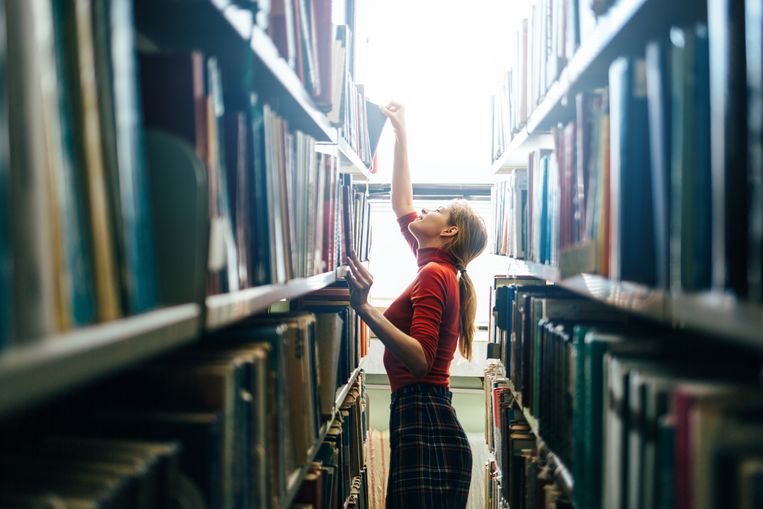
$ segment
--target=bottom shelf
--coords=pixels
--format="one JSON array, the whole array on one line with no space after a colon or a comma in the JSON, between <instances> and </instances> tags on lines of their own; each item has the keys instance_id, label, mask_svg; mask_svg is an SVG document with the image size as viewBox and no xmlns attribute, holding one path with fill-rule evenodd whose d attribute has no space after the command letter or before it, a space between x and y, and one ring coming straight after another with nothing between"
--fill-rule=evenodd
<instances>
[{"instance_id":1,"label":"bottom shelf","mask_svg":"<svg viewBox=\"0 0 763 509\"><path fill-rule=\"evenodd\" d=\"M346 383L337 389L332 418L324 424L321 428L316 442L308 453L308 458L304 465L292 472L287 482L287 494L282 505L283 508L289 508L307 474L312 463L326 437L329 430L334 423L339 409L349 393L353 383L357 378L361 371L361 367L357 367L352 373Z\"/></svg>"}]
</instances>

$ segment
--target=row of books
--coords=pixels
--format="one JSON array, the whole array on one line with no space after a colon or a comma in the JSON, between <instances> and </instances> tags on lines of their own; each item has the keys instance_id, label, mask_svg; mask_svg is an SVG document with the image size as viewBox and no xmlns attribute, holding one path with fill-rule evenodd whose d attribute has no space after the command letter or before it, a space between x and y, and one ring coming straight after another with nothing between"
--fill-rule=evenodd
<instances>
[{"instance_id":1,"label":"row of books","mask_svg":"<svg viewBox=\"0 0 763 509\"><path fill-rule=\"evenodd\" d=\"M180 448L179 467L188 480L182 484L200 502L192 507L225 508L248 507L283 507L287 494L298 488L294 484L298 472L317 460L328 484L325 491L331 500L344 500L349 496L351 480L364 468L363 446L365 425L362 377L353 381L342 370L340 359L349 357L348 350L358 351L357 345L349 345L351 324L344 323L345 315L325 311L318 313L299 311L256 317L203 339L200 343L146 365L60 403L61 408L43 409L34 422L40 437L46 434L89 438L169 442ZM69 501L78 494L77 487L47 479L44 469L26 484L11 482L0 491L28 497L46 493ZM27 445L22 439L4 445L3 458L23 456ZM338 388L348 382L352 384L345 402L336 403ZM131 484L138 481L138 475L126 475L131 471L114 467L113 476L129 478ZM104 461L105 466L87 465L95 478L100 471L111 472L111 461ZM100 486L101 481L85 474L76 481ZM133 503L118 507L166 507ZM95 454L95 446L82 448L81 454ZM40 456L47 458L44 442L40 446ZM30 459L30 468L40 464Z\"/></svg>"},{"instance_id":2,"label":"row of books","mask_svg":"<svg viewBox=\"0 0 763 509\"><path fill-rule=\"evenodd\" d=\"M610 277L678 291L698 291L715 288L760 301L762 284L760 247L763 241L756 183L758 147L763 146L753 118L731 104L721 108L733 121L710 111L715 91L754 106L761 95L755 84L754 63L749 77L735 66L723 80L722 63L710 59L710 44L715 41L728 52L761 52L755 38L757 25L748 26L749 42L733 49L721 44L725 28L716 27L716 33L700 24L672 28L670 38L650 41L643 57L619 58L609 66L609 87L578 94L575 99L576 119L554 130L555 153L542 152L532 155L527 172L529 185L528 230L530 260L559 265L563 273L594 272ZM728 130L711 137L713 126L725 122L741 129L739 136ZM524 219L511 219L524 209L503 208L511 222L522 223ZM544 248L549 231L551 255ZM545 157L549 157L550 174L546 177Z\"/></svg>"},{"instance_id":3,"label":"row of books","mask_svg":"<svg viewBox=\"0 0 763 509\"><path fill-rule=\"evenodd\" d=\"M339 264L339 245L342 230L341 185L352 186L346 179L339 183L338 166L335 156L316 152L314 139L299 131L291 131L286 120L253 94L248 111L223 113L221 81L218 74L211 72L216 68L215 59L205 57L199 53L148 53L140 56L146 121L147 126L175 134L193 145L198 155L207 155L210 218L209 277L208 293L228 292L256 285L285 282L296 277L305 277L335 269ZM220 109L219 123L210 122L206 114L214 106ZM207 98L210 108L198 108L198 96ZM208 82L207 94L200 76L218 77ZM219 127L208 143L209 131L215 124Z\"/></svg>"},{"instance_id":4,"label":"row of books","mask_svg":"<svg viewBox=\"0 0 763 509\"><path fill-rule=\"evenodd\" d=\"M495 218L494 225L494 244L491 251L495 254L509 256L523 260L529 252L527 235L529 231L527 210L529 205L528 201L529 197L526 169L517 169L511 171L506 180L497 182L491 190L492 217Z\"/></svg>"},{"instance_id":5,"label":"row of books","mask_svg":"<svg viewBox=\"0 0 763 509\"><path fill-rule=\"evenodd\" d=\"M354 382L345 400L339 409L339 417L329 429L325 438L292 504L292 509L364 509L368 507L367 484L367 474L365 456L365 445L367 433L366 404L367 399L362 378Z\"/></svg>"},{"instance_id":6,"label":"row of books","mask_svg":"<svg viewBox=\"0 0 763 509\"><path fill-rule=\"evenodd\" d=\"M606 0L534 0L529 7L529 17L522 19L509 35L514 51L510 53L508 70L503 74L492 97L492 120L493 132L491 156L493 161L500 158L517 132L524 127L529 117L581 44L585 42L615 2Z\"/></svg>"},{"instance_id":7,"label":"row of books","mask_svg":"<svg viewBox=\"0 0 763 509\"><path fill-rule=\"evenodd\" d=\"M484 385L486 408L486 421L485 434L486 442L493 456L485 465L485 493L486 507L493 509L517 508L526 509L554 508L565 509L573 507L570 497L558 486L553 475L554 467L548 459L546 451L531 429L523 414L508 385L500 364L490 364L485 371Z\"/></svg>"},{"instance_id":8,"label":"row of books","mask_svg":"<svg viewBox=\"0 0 763 509\"><path fill-rule=\"evenodd\" d=\"M558 219L560 208L560 197L563 193L557 160L550 150L538 150L530 153L527 168L511 169L506 180L496 184L492 192L492 203L495 228L495 243L492 253L556 266L559 262L559 245L560 225Z\"/></svg>"},{"instance_id":9,"label":"row of books","mask_svg":"<svg viewBox=\"0 0 763 509\"><path fill-rule=\"evenodd\" d=\"M168 52L136 53L132 1L79 3L39 0L39 4L7 7L8 46L1 54L10 71L0 84L8 89L8 109L0 111L0 260L0 348L74 328L147 311L159 304L198 302L205 296L332 271L341 264L344 244L368 250L369 210L347 176L340 181L337 157L316 151L313 138L290 129L286 120L252 94L247 109L236 111L224 109L223 74L215 58L196 52ZM342 206L345 189L350 191L350 204Z\"/></svg>"},{"instance_id":10,"label":"row of books","mask_svg":"<svg viewBox=\"0 0 763 509\"><path fill-rule=\"evenodd\" d=\"M139 88L135 72L136 64L131 1L123 0L112 2L15 2L2 8L0 21L5 38L0 53L2 105L0 109L0 349L12 336L20 342L75 327L149 310L157 304L148 188L139 109Z\"/></svg>"},{"instance_id":11,"label":"row of books","mask_svg":"<svg viewBox=\"0 0 763 509\"><path fill-rule=\"evenodd\" d=\"M612 507L627 508L666 507L748 507L760 482L760 435L763 404L758 387L759 360L745 352L718 348L716 343L676 332L665 332L548 285L538 285L520 278L512 282L501 280L512 301L505 310L496 309L499 327L509 326L507 334L496 339L509 338L512 344L504 346L508 353L501 361L514 392L524 410L536 418L539 437L573 473L575 507Z\"/></svg>"}]
</instances>

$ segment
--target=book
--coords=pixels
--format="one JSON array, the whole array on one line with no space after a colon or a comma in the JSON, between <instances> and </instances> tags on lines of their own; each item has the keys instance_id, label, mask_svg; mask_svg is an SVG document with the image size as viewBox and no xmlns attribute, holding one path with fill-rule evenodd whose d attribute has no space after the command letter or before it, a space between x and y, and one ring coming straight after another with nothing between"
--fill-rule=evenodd
<instances>
[{"instance_id":1,"label":"book","mask_svg":"<svg viewBox=\"0 0 763 509\"><path fill-rule=\"evenodd\" d=\"M710 134L709 99L708 94L707 39L704 27L689 27L683 30L674 28L675 42L671 50L672 82L673 92L672 131L673 151L671 165L671 213L670 276L672 289L687 291L709 289L712 283L711 207L706 205L711 202L712 187L710 167L711 156L709 138Z\"/></svg>"},{"instance_id":2,"label":"book","mask_svg":"<svg viewBox=\"0 0 763 509\"><path fill-rule=\"evenodd\" d=\"M10 219L11 215L9 190L10 186L10 163L7 88L7 80L0 80L0 87L0 352L10 343L13 326L11 318L13 316L12 295L12 251L10 241ZM8 65L6 40L1 40L0 45L0 74L5 74ZM6 19L5 6L1 6L0 11L0 26L5 27Z\"/></svg>"},{"instance_id":3,"label":"book","mask_svg":"<svg viewBox=\"0 0 763 509\"><path fill-rule=\"evenodd\" d=\"M652 197L654 214L655 286L665 289L670 288L670 267L671 253L670 248L671 216L671 170L672 124L671 79L669 60L671 56L666 41L653 40L648 43L645 56L648 111L649 119L649 140L652 183Z\"/></svg>"},{"instance_id":4,"label":"book","mask_svg":"<svg viewBox=\"0 0 763 509\"><path fill-rule=\"evenodd\" d=\"M759 113L763 107L763 61L761 61L759 49L763 46L763 13L759 5L749 1L745 3L745 32L747 97L748 169L748 181L750 186L749 231L748 276L749 297L758 302L763 301L763 213L761 197L763 189L760 171L763 164L763 126Z\"/></svg>"},{"instance_id":5,"label":"book","mask_svg":"<svg viewBox=\"0 0 763 509\"><path fill-rule=\"evenodd\" d=\"M107 168L115 241L120 272L120 287L122 295L122 307L128 315L144 312L156 306L156 294L153 255L153 242L144 149L142 117L140 113L140 96L132 2L128 0L107 3L93 3L96 80L99 91L99 109L102 120L102 139L104 155L108 164Z\"/></svg>"},{"instance_id":6,"label":"book","mask_svg":"<svg viewBox=\"0 0 763 509\"><path fill-rule=\"evenodd\" d=\"M375 155L387 118L385 114L381 111L380 106L367 99L366 104L367 119L369 142L369 152L371 160Z\"/></svg>"},{"instance_id":7,"label":"book","mask_svg":"<svg viewBox=\"0 0 763 509\"><path fill-rule=\"evenodd\" d=\"M612 279L637 282L653 287L656 280L655 272L654 229L653 216L639 213L640 207L652 210L652 170L649 158L649 134L645 63L643 59L629 59L622 57L611 63L609 74L610 142L610 221L610 251L609 274Z\"/></svg>"},{"instance_id":8,"label":"book","mask_svg":"<svg viewBox=\"0 0 763 509\"><path fill-rule=\"evenodd\" d=\"M10 178L9 183L10 205L15 220L10 223L10 243L13 248L12 298L14 303L14 339L20 342L50 334L61 329L62 305L58 296L55 257L52 191L48 173L53 155L46 143L45 112L57 104L57 97L48 90L46 96L39 84L52 82L41 78L54 70L52 58L52 26L50 6L42 2L6 6L8 89L8 121L10 146L15 147L10 154ZM48 26L43 37L37 34Z\"/></svg>"},{"instance_id":9,"label":"book","mask_svg":"<svg viewBox=\"0 0 763 509\"><path fill-rule=\"evenodd\" d=\"M145 136L146 159L151 190L150 194L157 280L156 284L158 301L166 305L201 301L206 294L206 282L209 228L207 171L192 145L178 136L163 131L148 129ZM184 252L184 257L178 257L177 252Z\"/></svg>"},{"instance_id":10,"label":"book","mask_svg":"<svg viewBox=\"0 0 763 509\"><path fill-rule=\"evenodd\" d=\"M707 10L710 77L709 84L710 108L712 192L712 258L713 288L729 290L741 297L747 296L748 217L749 203L747 181L747 158L748 150L747 123L741 119L747 119L747 99L745 79L745 32L744 3L724 0L714 0L708 3Z\"/></svg>"}]
</instances>

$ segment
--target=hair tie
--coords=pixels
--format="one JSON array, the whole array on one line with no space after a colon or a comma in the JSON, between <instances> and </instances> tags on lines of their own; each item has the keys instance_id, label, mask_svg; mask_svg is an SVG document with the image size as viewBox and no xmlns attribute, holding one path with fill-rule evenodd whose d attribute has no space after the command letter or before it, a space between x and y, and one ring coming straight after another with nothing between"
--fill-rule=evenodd
<instances>
[{"instance_id":1,"label":"hair tie","mask_svg":"<svg viewBox=\"0 0 763 509\"><path fill-rule=\"evenodd\" d=\"M456 267L457 269L462 275L466 273L466 271L465 267L461 265L457 265Z\"/></svg>"}]
</instances>

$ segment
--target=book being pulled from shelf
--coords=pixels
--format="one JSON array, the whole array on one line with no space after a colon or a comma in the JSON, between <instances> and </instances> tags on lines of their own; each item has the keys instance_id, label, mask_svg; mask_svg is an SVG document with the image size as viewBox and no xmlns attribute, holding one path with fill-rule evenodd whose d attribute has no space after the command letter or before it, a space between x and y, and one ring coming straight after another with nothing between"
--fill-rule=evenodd
<instances>
[{"instance_id":1,"label":"book being pulled from shelf","mask_svg":"<svg viewBox=\"0 0 763 509\"><path fill-rule=\"evenodd\" d=\"M716 348L718 344L673 331L667 332L614 313L611 309L574 297L551 286L528 285L518 279L517 284L498 287L513 288L513 303L497 313L511 313L498 322L511 328L507 337L517 343L500 363L501 376L491 385L490 411L499 413L487 431L487 441L496 448L496 459L502 470L510 461L507 447L498 450L514 415L505 408L516 402L532 429L560 462L572 473L573 487L572 494L576 507L725 507L729 500L742 500L741 486L755 486L754 468L742 466L758 460L760 440L752 430L760 430L763 402L756 387L758 362L743 351Z\"/></svg>"},{"instance_id":2,"label":"book being pulled from shelf","mask_svg":"<svg viewBox=\"0 0 763 509\"><path fill-rule=\"evenodd\" d=\"M147 311L157 305L151 209L136 69L135 38L131 1L101 2L57 2L43 0L4 6L1 23L6 37L1 52L3 103L0 113L0 191L3 205L0 214L0 305L3 309L0 346L54 334L73 328Z\"/></svg>"}]
</instances>

